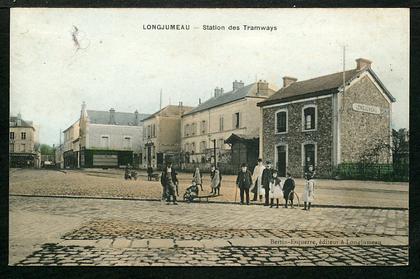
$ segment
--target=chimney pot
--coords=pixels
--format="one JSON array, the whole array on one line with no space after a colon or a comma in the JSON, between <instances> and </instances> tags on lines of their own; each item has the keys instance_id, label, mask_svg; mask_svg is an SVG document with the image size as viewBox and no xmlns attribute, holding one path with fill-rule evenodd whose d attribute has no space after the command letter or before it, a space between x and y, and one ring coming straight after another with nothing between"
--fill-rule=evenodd
<instances>
[{"instance_id":1,"label":"chimney pot","mask_svg":"<svg viewBox=\"0 0 420 279\"><path fill-rule=\"evenodd\" d=\"M222 93L223 95L223 88L216 87L214 90L214 97L217 97L221 95Z\"/></svg>"},{"instance_id":2,"label":"chimney pot","mask_svg":"<svg viewBox=\"0 0 420 279\"><path fill-rule=\"evenodd\" d=\"M115 110L116 109L112 108L110 110L110 115L109 124L116 124L115 119Z\"/></svg>"},{"instance_id":3,"label":"chimney pot","mask_svg":"<svg viewBox=\"0 0 420 279\"><path fill-rule=\"evenodd\" d=\"M286 76L284 76L283 79L283 88L288 86L293 83L297 81L297 78Z\"/></svg>"},{"instance_id":4,"label":"chimney pot","mask_svg":"<svg viewBox=\"0 0 420 279\"><path fill-rule=\"evenodd\" d=\"M364 58L358 58L357 60L356 58L357 68L355 69L360 70L361 70L365 68L370 68L372 63L373 62L369 60Z\"/></svg>"},{"instance_id":5,"label":"chimney pot","mask_svg":"<svg viewBox=\"0 0 420 279\"><path fill-rule=\"evenodd\" d=\"M236 79L233 83L233 91L237 90L244 87L244 82L243 84L242 80L238 82Z\"/></svg>"}]
</instances>

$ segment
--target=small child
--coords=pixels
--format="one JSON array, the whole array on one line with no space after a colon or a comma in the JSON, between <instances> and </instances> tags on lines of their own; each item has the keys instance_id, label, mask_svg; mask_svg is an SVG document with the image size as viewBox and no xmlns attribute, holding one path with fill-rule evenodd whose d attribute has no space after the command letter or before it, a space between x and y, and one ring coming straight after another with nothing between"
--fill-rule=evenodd
<instances>
[{"instance_id":1,"label":"small child","mask_svg":"<svg viewBox=\"0 0 420 279\"><path fill-rule=\"evenodd\" d=\"M282 196L281 178L277 177L277 170L273 170L272 173L272 178L271 178L269 186L270 188L269 197L270 195L271 203L270 208L272 208L273 207L274 199L276 199L276 208L279 208L279 200Z\"/></svg>"},{"instance_id":2,"label":"small child","mask_svg":"<svg viewBox=\"0 0 420 279\"><path fill-rule=\"evenodd\" d=\"M306 174L306 180L305 182L303 196L304 206L303 210L310 210L311 204L313 202L314 198L314 182L311 175L310 174Z\"/></svg>"},{"instance_id":3,"label":"small child","mask_svg":"<svg viewBox=\"0 0 420 279\"><path fill-rule=\"evenodd\" d=\"M194 179L192 182L192 185L187 188L185 193L184 196L184 200L191 202L198 196L199 188L196 183Z\"/></svg>"}]
</instances>

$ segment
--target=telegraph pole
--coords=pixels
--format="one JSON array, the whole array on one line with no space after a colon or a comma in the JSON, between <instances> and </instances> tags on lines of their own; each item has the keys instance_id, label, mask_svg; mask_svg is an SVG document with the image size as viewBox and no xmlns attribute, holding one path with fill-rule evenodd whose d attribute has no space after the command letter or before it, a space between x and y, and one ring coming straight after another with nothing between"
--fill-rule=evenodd
<instances>
[{"instance_id":1,"label":"telegraph pole","mask_svg":"<svg viewBox=\"0 0 420 279\"><path fill-rule=\"evenodd\" d=\"M160 89L160 105L159 110L163 109L162 108L162 89Z\"/></svg>"},{"instance_id":2,"label":"telegraph pole","mask_svg":"<svg viewBox=\"0 0 420 279\"><path fill-rule=\"evenodd\" d=\"M344 96L345 88L345 44L343 47L343 94Z\"/></svg>"},{"instance_id":3,"label":"telegraph pole","mask_svg":"<svg viewBox=\"0 0 420 279\"><path fill-rule=\"evenodd\" d=\"M214 151L214 161L215 167L217 167L217 163L216 148L216 139L213 139Z\"/></svg>"}]
</instances>

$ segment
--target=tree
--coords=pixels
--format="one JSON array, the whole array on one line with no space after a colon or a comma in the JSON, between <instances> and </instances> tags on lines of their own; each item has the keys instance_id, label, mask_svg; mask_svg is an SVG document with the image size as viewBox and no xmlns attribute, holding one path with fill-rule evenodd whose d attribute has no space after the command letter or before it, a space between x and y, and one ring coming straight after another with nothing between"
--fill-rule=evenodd
<instances>
[{"instance_id":1,"label":"tree","mask_svg":"<svg viewBox=\"0 0 420 279\"><path fill-rule=\"evenodd\" d=\"M394 129L392 131L392 144L391 148L393 157L393 162L394 166L399 166L403 164L408 164L409 154L409 133L407 129L403 128L402 128L398 130L398 131Z\"/></svg>"},{"instance_id":2,"label":"tree","mask_svg":"<svg viewBox=\"0 0 420 279\"><path fill-rule=\"evenodd\" d=\"M41 155L54 155L54 148L47 144L41 144L40 147Z\"/></svg>"}]
</instances>

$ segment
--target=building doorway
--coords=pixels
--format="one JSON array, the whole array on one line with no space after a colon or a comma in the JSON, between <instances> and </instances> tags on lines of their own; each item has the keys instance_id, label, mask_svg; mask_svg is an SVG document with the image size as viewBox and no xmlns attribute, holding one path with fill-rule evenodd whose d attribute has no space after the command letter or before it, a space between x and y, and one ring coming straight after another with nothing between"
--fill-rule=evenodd
<instances>
[{"instance_id":1,"label":"building doorway","mask_svg":"<svg viewBox=\"0 0 420 279\"><path fill-rule=\"evenodd\" d=\"M152 155L152 148L153 147L149 146L147 148L147 165L151 165Z\"/></svg>"},{"instance_id":2,"label":"building doorway","mask_svg":"<svg viewBox=\"0 0 420 279\"><path fill-rule=\"evenodd\" d=\"M312 165L314 169L315 167L315 145L313 144L305 144L304 147L304 166L305 172L308 171L309 166Z\"/></svg>"},{"instance_id":3,"label":"building doorway","mask_svg":"<svg viewBox=\"0 0 420 279\"><path fill-rule=\"evenodd\" d=\"M277 166L278 176L283 177L287 176L286 175L286 146L284 145L280 145L278 146L277 147L277 163L276 161Z\"/></svg>"}]
</instances>

